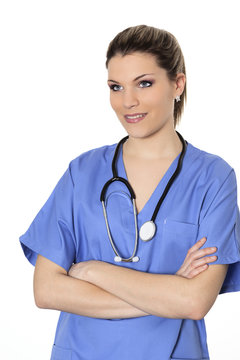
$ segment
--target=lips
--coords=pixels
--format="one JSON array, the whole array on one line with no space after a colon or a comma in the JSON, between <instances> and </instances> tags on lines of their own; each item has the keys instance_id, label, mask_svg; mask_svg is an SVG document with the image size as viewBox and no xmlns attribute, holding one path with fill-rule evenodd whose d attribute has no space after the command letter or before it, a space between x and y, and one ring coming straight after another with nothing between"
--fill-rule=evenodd
<instances>
[{"instance_id":1,"label":"lips","mask_svg":"<svg viewBox=\"0 0 240 360\"><path fill-rule=\"evenodd\" d=\"M128 123L135 123L140 121L146 117L147 113L135 113L133 114L128 114L124 115L125 119Z\"/></svg>"}]
</instances>

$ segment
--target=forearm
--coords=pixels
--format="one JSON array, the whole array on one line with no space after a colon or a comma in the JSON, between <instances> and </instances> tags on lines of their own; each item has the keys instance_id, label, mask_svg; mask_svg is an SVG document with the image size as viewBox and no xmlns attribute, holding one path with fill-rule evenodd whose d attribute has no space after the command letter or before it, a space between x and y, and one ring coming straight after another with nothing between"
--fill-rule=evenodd
<instances>
[{"instance_id":1,"label":"forearm","mask_svg":"<svg viewBox=\"0 0 240 360\"><path fill-rule=\"evenodd\" d=\"M153 315L170 318L193 318L193 312L194 304L190 286L191 280L175 275L169 275L151 274L133 270L119 266L101 262L98 266L90 267L86 273L86 279L92 283L120 298L133 306Z\"/></svg>"},{"instance_id":2,"label":"forearm","mask_svg":"<svg viewBox=\"0 0 240 360\"><path fill-rule=\"evenodd\" d=\"M45 295L40 298L45 299L37 306L44 308L53 309L89 317L109 319L118 318L127 318L144 316L149 315L143 311L138 309L122 300L116 296L86 281L75 279L64 274L56 274L46 282L42 291Z\"/></svg>"}]
</instances>

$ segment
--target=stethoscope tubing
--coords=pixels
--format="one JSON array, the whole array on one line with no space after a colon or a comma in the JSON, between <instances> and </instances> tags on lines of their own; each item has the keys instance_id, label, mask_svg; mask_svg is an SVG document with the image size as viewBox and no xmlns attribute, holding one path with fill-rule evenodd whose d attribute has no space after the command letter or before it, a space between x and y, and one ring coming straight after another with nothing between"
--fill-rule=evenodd
<instances>
[{"instance_id":1,"label":"stethoscope tubing","mask_svg":"<svg viewBox=\"0 0 240 360\"><path fill-rule=\"evenodd\" d=\"M186 144L187 143L184 139L179 132L176 131L182 143L183 147L183 149L180 155L177 167L175 171L171 177L168 183L165 188L163 193L157 204L152 216L151 221L155 221L157 215L161 205L165 198L172 184L177 176L180 172L182 167L183 159L186 152L187 147Z\"/></svg>"},{"instance_id":2,"label":"stethoscope tubing","mask_svg":"<svg viewBox=\"0 0 240 360\"><path fill-rule=\"evenodd\" d=\"M118 176L116 168L116 164L120 146L130 137L127 136L120 140L116 147L112 163L112 169L113 177L106 182L101 192L100 199L102 206L108 234L109 239L113 250L116 255L114 259L117 262L122 261L127 262L134 261L139 261L139 257L135 255L137 251L138 241L138 235L137 216L136 205L135 201L136 197L135 193L128 180ZM121 258L112 238L107 217L107 214L105 206L105 198L106 192L110 184L116 181L119 181L125 184L130 192L132 201L134 214L135 234L135 238L134 249L132 255L128 258ZM156 229L155 220L158 213L161 205L165 198L172 184L177 176L181 170L184 156L185 155L188 142L184 139L178 131L176 131L182 143L183 147L182 151L179 158L177 167L175 171L168 182L156 206L150 221L145 222L142 226L140 230L140 236L143 241L147 241L152 239L155 234ZM146 238L142 237L142 234L144 234L143 227L148 224L150 227L152 233L147 235ZM148 227L145 227L144 230L148 229Z\"/></svg>"},{"instance_id":3,"label":"stethoscope tubing","mask_svg":"<svg viewBox=\"0 0 240 360\"><path fill-rule=\"evenodd\" d=\"M106 210L104 203L104 201L102 201L102 203L104 215L106 225L109 239L112 247L116 256L114 260L117 262L123 261L124 262L132 262L135 257L136 251L137 253L138 239L138 235L137 220L136 207L135 203L135 199L133 199L134 218L135 232L135 240L134 247L132 255L128 258L121 258L119 254L112 238L108 222ZM138 261L140 259L138 258L139 259L134 259Z\"/></svg>"}]
</instances>

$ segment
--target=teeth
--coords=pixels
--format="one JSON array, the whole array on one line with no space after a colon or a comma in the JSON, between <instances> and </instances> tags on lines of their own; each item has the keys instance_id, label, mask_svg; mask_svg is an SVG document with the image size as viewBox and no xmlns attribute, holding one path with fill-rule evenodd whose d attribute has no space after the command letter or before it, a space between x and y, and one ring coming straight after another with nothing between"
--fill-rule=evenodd
<instances>
[{"instance_id":1,"label":"teeth","mask_svg":"<svg viewBox=\"0 0 240 360\"><path fill-rule=\"evenodd\" d=\"M134 119L139 118L144 116L142 113L141 115L131 116L127 116L127 118L132 119Z\"/></svg>"}]
</instances>

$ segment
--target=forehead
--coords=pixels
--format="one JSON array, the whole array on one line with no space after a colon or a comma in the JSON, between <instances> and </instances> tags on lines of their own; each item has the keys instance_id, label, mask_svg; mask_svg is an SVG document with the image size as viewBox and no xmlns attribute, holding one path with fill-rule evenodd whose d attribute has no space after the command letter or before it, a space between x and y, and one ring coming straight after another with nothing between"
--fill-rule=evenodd
<instances>
[{"instance_id":1,"label":"forehead","mask_svg":"<svg viewBox=\"0 0 240 360\"><path fill-rule=\"evenodd\" d=\"M127 78L131 79L136 77L141 74L148 73L159 73L164 71L157 63L155 56L151 54L146 53L134 52L134 53L122 56L120 53L111 58L108 64L108 70L109 78L117 80L123 78Z\"/></svg>"}]
</instances>

